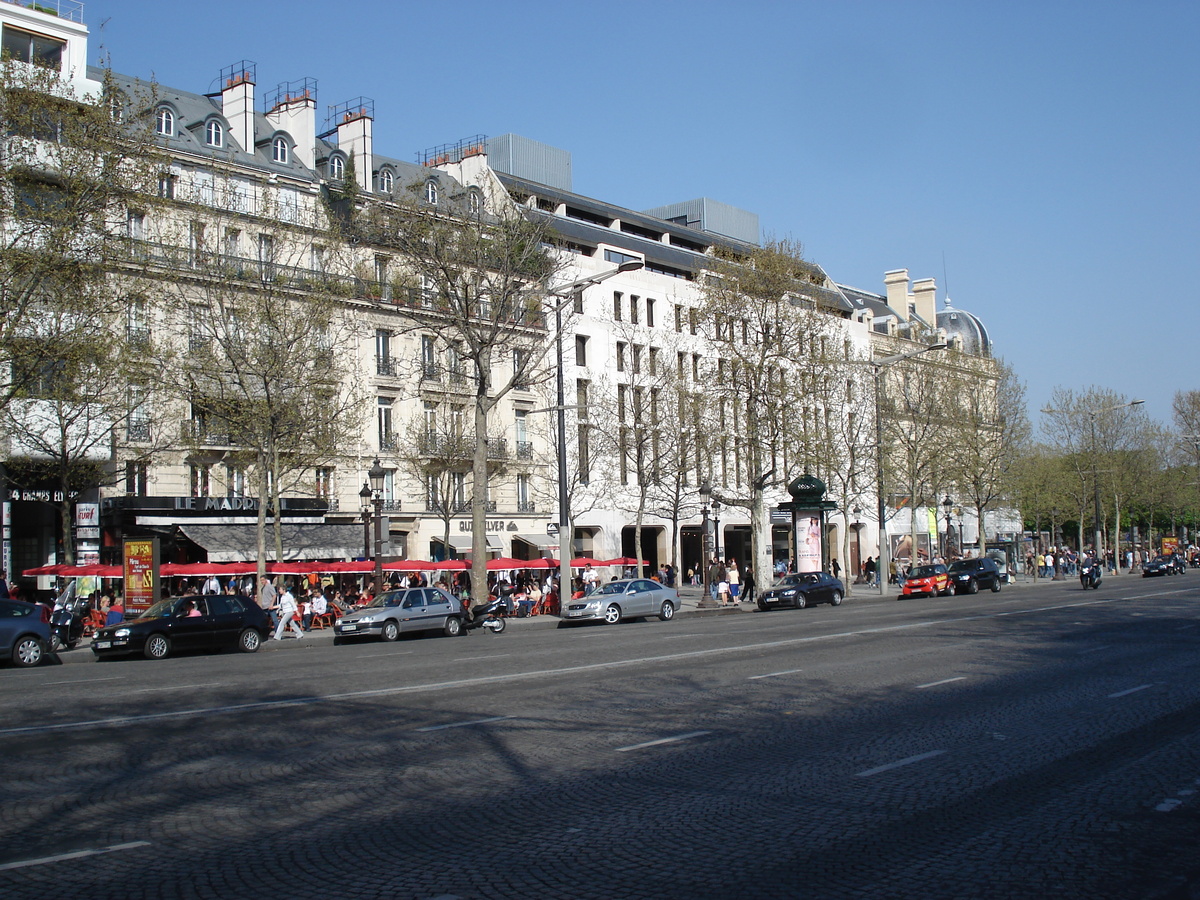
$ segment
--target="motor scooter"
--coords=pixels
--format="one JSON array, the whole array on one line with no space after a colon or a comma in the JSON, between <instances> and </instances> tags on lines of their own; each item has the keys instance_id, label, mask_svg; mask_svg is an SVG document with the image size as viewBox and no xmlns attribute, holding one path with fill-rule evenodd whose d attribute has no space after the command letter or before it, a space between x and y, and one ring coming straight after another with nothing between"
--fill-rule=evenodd
<instances>
[{"instance_id":1,"label":"motor scooter","mask_svg":"<svg viewBox=\"0 0 1200 900\"><path fill-rule=\"evenodd\" d=\"M504 631L506 627L505 619L497 614L502 607L507 607L504 598L497 597L492 599L488 602L477 605L470 609L463 621L462 633L467 634L474 630L482 628L498 634Z\"/></svg>"},{"instance_id":2,"label":"motor scooter","mask_svg":"<svg viewBox=\"0 0 1200 900\"><path fill-rule=\"evenodd\" d=\"M1086 590L1089 588L1097 589L1100 585L1102 578L1101 568L1099 563L1093 560L1089 560L1082 563L1080 567L1080 578L1082 589Z\"/></svg>"},{"instance_id":3,"label":"motor scooter","mask_svg":"<svg viewBox=\"0 0 1200 900\"><path fill-rule=\"evenodd\" d=\"M76 597L76 581L72 580L64 591L55 601L55 605L50 617L51 631L51 652L75 648L84 637L85 624L89 609L87 598Z\"/></svg>"}]
</instances>

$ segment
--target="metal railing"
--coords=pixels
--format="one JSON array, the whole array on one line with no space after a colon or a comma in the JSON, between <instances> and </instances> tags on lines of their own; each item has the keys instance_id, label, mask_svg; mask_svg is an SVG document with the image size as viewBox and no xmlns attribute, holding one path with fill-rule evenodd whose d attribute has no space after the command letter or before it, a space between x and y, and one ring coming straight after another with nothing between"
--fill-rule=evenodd
<instances>
[{"instance_id":1,"label":"metal railing","mask_svg":"<svg viewBox=\"0 0 1200 900\"><path fill-rule=\"evenodd\" d=\"M516 455L518 459L529 460L533 459L533 446L532 442L526 441L516 441Z\"/></svg>"},{"instance_id":2,"label":"metal railing","mask_svg":"<svg viewBox=\"0 0 1200 900\"><path fill-rule=\"evenodd\" d=\"M82 24L84 20L83 15L83 3L78 0L3 0L13 5L52 15L70 21Z\"/></svg>"}]
</instances>

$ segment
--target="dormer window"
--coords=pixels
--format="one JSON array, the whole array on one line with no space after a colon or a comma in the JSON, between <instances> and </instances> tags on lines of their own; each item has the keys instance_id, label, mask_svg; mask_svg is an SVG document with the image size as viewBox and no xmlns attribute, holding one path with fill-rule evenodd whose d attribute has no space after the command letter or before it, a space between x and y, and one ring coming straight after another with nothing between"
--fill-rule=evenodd
<instances>
[{"instance_id":1,"label":"dormer window","mask_svg":"<svg viewBox=\"0 0 1200 900\"><path fill-rule=\"evenodd\" d=\"M334 180L341 180L344 178L345 166L344 160L339 156L334 156L329 159L328 166L329 177Z\"/></svg>"},{"instance_id":2,"label":"dormer window","mask_svg":"<svg viewBox=\"0 0 1200 900\"><path fill-rule=\"evenodd\" d=\"M431 179L425 186L425 198L426 202L432 205L436 205L439 201L439 192L437 183Z\"/></svg>"},{"instance_id":3,"label":"dormer window","mask_svg":"<svg viewBox=\"0 0 1200 900\"><path fill-rule=\"evenodd\" d=\"M473 188L468 191L468 206L471 214L479 214L483 208L483 198L482 193L477 189Z\"/></svg>"},{"instance_id":4,"label":"dormer window","mask_svg":"<svg viewBox=\"0 0 1200 900\"><path fill-rule=\"evenodd\" d=\"M379 171L377 181L379 193L392 193L394 186L394 177L392 173L389 169L383 169Z\"/></svg>"},{"instance_id":5,"label":"dormer window","mask_svg":"<svg viewBox=\"0 0 1200 900\"><path fill-rule=\"evenodd\" d=\"M207 145L215 147L221 147L223 140L223 129L221 123L215 119L207 122L205 132L205 141Z\"/></svg>"},{"instance_id":6,"label":"dormer window","mask_svg":"<svg viewBox=\"0 0 1200 900\"><path fill-rule=\"evenodd\" d=\"M282 164L287 164L289 160L289 148L286 139L282 137L275 137L272 143L272 157L274 162Z\"/></svg>"},{"instance_id":7,"label":"dormer window","mask_svg":"<svg viewBox=\"0 0 1200 900\"><path fill-rule=\"evenodd\" d=\"M156 134L166 136L172 136L174 133L174 116L170 109L161 106L156 113L155 128Z\"/></svg>"}]
</instances>

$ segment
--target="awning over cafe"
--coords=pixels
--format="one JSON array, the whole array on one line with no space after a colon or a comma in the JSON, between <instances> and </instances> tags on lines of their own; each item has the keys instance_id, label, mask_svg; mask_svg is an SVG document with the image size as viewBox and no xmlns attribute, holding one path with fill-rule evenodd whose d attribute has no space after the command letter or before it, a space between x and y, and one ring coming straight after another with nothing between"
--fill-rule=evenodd
<instances>
[{"instance_id":1,"label":"awning over cafe","mask_svg":"<svg viewBox=\"0 0 1200 900\"><path fill-rule=\"evenodd\" d=\"M473 548L472 534L459 533L449 535L449 545L457 551L468 552ZM486 538L486 544L489 551L503 552L503 547L499 539L489 534ZM439 543L443 543L443 535L437 535L432 538Z\"/></svg>"},{"instance_id":2,"label":"awning over cafe","mask_svg":"<svg viewBox=\"0 0 1200 900\"><path fill-rule=\"evenodd\" d=\"M331 524L282 524L283 560L345 559L361 556L363 551L363 528L359 525ZM210 562L240 562L258 560L256 525L178 525L183 535L206 551ZM266 533L268 556L274 557L274 525L268 525Z\"/></svg>"}]
</instances>

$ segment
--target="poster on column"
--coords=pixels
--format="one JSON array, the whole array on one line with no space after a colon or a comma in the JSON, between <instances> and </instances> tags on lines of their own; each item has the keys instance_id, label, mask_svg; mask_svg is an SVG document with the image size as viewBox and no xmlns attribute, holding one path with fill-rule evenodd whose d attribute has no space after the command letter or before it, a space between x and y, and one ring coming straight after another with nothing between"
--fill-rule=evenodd
<instances>
[{"instance_id":1,"label":"poster on column","mask_svg":"<svg viewBox=\"0 0 1200 900\"><path fill-rule=\"evenodd\" d=\"M804 514L797 518L797 572L816 572L821 570L821 536L820 519L818 515Z\"/></svg>"},{"instance_id":2,"label":"poster on column","mask_svg":"<svg viewBox=\"0 0 1200 900\"><path fill-rule=\"evenodd\" d=\"M123 569L125 596L125 618L134 618L137 613L143 612L160 598L159 568L159 540L155 539L129 540L124 541Z\"/></svg>"}]
</instances>

